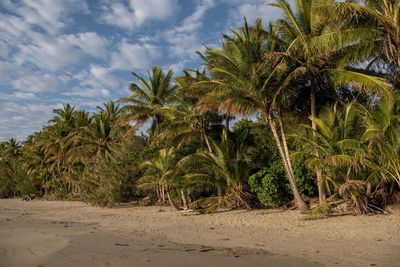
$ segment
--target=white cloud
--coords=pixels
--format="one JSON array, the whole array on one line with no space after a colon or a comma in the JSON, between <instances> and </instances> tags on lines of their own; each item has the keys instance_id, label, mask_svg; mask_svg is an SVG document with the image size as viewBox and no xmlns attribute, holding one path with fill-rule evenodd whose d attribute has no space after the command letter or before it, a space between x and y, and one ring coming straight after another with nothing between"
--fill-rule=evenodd
<instances>
[{"instance_id":1,"label":"white cloud","mask_svg":"<svg viewBox=\"0 0 400 267\"><path fill-rule=\"evenodd\" d=\"M129 70L138 69L140 70L147 69L153 64L153 60L159 57L160 53L157 47L153 45L149 44L131 44L123 40L118 46L117 51L113 52L111 56L111 65L113 69Z\"/></svg>"},{"instance_id":2,"label":"white cloud","mask_svg":"<svg viewBox=\"0 0 400 267\"><path fill-rule=\"evenodd\" d=\"M63 95L70 96L77 96L87 98L105 98L110 96L110 94L109 90L103 88L99 89L88 88L76 87L69 92L63 93Z\"/></svg>"},{"instance_id":3,"label":"white cloud","mask_svg":"<svg viewBox=\"0 0 400 267\"><path fill-rule=\"evenodd\" d=\"M11 137L15 137L20 140L24 139L27 136L35 131L39 130L43 125L47 124L47 121L51 118L53 109L58 108L62 105L60 104L54 104L50 105L42 103L9 102L5 102L0 105L0 114L3 116L0 116L0 140L6 140Z\"/></svg>"},{"instance_id":4,"label":"white cloud","mask_svg":"<svg viewBox=\"0 0 400 267\"><path fill-rule=\"evenodd\" d=\"M11 50L8 45L0 40L0 58L7 58L9 55L11 51L9 50Z\"/></svg>"},{"instance_id":5,"label":"white cloud","mask_svg":"<svg viewBox=\"0 0 400 267\"><path fill-rule=\"evenodd\" d=\"M65 40L70 42L70 44L80 48L83 52L94 57L106 59L107 55L107 48L109 41L104 37L100 36L94 32L85 32L73 35L69 35L65 36Z\"/></svg>"},{"instance_id":6,"label":"white cloud","mask_svg":"<svg viewBox=\"0 0 400 267\"><path fill-rule=\"evenodd\" d=\"M54 34L60 31L65 25L65 21L68 21L68 15L75 12L88 12L88 6L85 0L50 0L52 1L44 0L24 0L22 1L4 1L3 6L11 12L21 17L23 21L30 25L39 27L46 31L47 33Z\"/></svg>"},{"instance_id":7,"label":"white cloud","mask_svg":"<svg viewBox=\"0 0 400 267\"><path fill-rule=\"evenodd\" d=\"M196 52L202 47L200 38L199 37L201 29L203 25L203 20L204 16L209 9L213 8L216 4L214 0L203 0L198 2L193 13L190 16L186 17L180 25L166 32L165 37L166 41L170 44L170 50L173 55L181 57L194 57Z\"/></svg>"},{"instance_id":8,"label":"white cloud","mask_svg":"<svg viewBox=\"0 0 400 267\"><path fill-rule=\"evenodd\" d=\"M14 92L16 93L8 94L4 93L0 93L0 99L5 100L9 100L22 99L26 100L27 99L32 99L36 97L37 96L33 93L27 92Z\"/></svg>"},{"instance_id":9,"label":"white cloud","mask_svg":"<svg viewBox=\"0 0 400 267\"><path fill-rule=\"evenodd\" d=\"M78 82L78 86L74 87L70 92L64 92L63 95L70 96L78 96L86 98L97 98L104 99L110 97L110 90L119 90L121 86L120 80L112 73L112 69L107 67L103 67L98 65L91 65L88 70L82 71L71 78Z\"/></svg>"},{"instance_id":10,"label":"white cloud","mask_svg":"<svg viewBox=\"0 0 400 267\"><path fill-rule=\"evenodd\" d=\"M64 88L65 84L57 77L51 75L47 73L43 74L34 73L28 75L22 76L11 83L15 89L22 91L29 92L48 92L60 90Z\"/></svg>"},{"instance_id":11,"label":"white cloud","mask_svg":"<svg viewBox=\"0 0 400 267\"><path fill-rule=\"evenodd\" d=\"M276 2L273 0L251 0L243 1L229 0L225 2L233 6L231 11L229 25L233 27L237 27L243 23L243 19L245 16L249 23L254 23L257 18L261 18L265 24L269 22L269 21L273 21L280 18L282 14L279 8L274 7L269 4ZM295 0L286 0L290 5L294 4Z\"/></svg>"},{"instance_id":12,"label":"white cloud","mask_svg":"<svg viewBox=\"0 0 400 267\"><path fill-rule=\"evenodd\" d=\"M86 32L84 33L64 35L56 37L51 37L37 33L31 43L19 45L19 51L16 56L16 62L19 64L30 63L42 69L53 71L75 64L81 61L83 56L88 55L99 58L106 58L108 41L105 37L100 36L96 33L92 32Z\"/></svg>"},{"instance_id":13,"label":"white cloud","mask_svg":"<svg viewBox=\"0 0 400 267\"><path fill-rule=\"evenodd\" d=\"M132 30L140 26L147 21L158 20L163 20L169 17L175 13L178 9L178 5L177 0L129 0L129 6L120 1L116 2L114 1L110 1L102 7L103 9L103 14L101 18L105 23L123 28Z\"/></svg>"},{"instance_id":14,"label":"white cloud","mask_svg":"<svg viewBox=\"0 0 400 267\"><path fill-rule=\"evenodd\" d=\"M29 33L30 29L30 25L25 21L23 19L16 16L10 15L4 13L0 13L0 29L1 37L0 37L2 40L10 45L15 44L15 42L19 40L23 41L25 38L25 34Z\"/></svg>"}]
</instances>

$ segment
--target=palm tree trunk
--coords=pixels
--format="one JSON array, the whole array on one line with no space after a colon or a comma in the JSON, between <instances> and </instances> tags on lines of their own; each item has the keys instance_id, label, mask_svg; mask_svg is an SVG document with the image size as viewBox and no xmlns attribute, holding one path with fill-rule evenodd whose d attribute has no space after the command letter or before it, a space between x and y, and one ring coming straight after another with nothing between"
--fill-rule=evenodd
<instances>
[{"instance_id":1,"label":"palm tree trunk","mask_svg":"<svg viewBox=\"0 0 400 267\"><path fill-rule=\"evenodd\" d=\"M218 200L218 205L221 205L223 201L223 196L222 187L219 183L217 186ZM207 146L208 152L211 154L213 154L213 152L207 135L203 130L203 134L204 140Z\"/></svg>"},{"instance_id":2,"label":"palm tree trunk","mask_svg":"<svg viewBox=\"0 0 400 267\"><path fill-rule=\"evenodd\" d=\"M161 197L160 190L159 186L155 186L155 189L157 197L157 204L161 204Z\"/></svg>"},{"instance_id":3,"label":"palm tree trunk","mask_svg":"<svg viewBox=\"0 0 400 267\"><path fill-rule=\"evenodd\" d=\"M170 204L174 209L178 211L179 210L180 210L175 204L172 200L172 198L171 198L169 190L167 190L167 197Z\"/></svg>"},{"instance_id":4,"label":"palm tree trunk","mask_svg":"<svg viewBox=\"0 0 400 267\"><path fill-rule=\"evenodd\" d=\"M367 182L367 190L366 195L369 196L372 192L372 183L371 182Z\"/></svg>"},{"instance_id":5,"label":"palm tree trunk","mask_svg":"<svg viewBox=\"0 0 400 267\"><path fill-rule=\"evenodd\" d=\"M180 192L181 191L182 200L183 202L183 206L184 210L188 210L188 207L185 195L183 190L181 188Z\"/></svg>"},{"instance_id":6,"label":"palm tree trunk","mask_svg":"<svg viewBox=\"0 0 400 267\"><path fill-rule=\"evenodd\" d=\"M290 160L288 161L282 148L281 142L277 131L276 125L270 113L268 113L266 117L267 123L269 124L275 140L277 148L281 158L284 165L285 171L291 187L295 202L297 206L300 210L302 213L308 211L308 206L303 199L300 194L297 187L294 177L293 173L289 164L290 164Z\"/></svg>"},{"instance_id":7,"label":"palm tree trunk","mask_svg":"<svg viewBox=\"0 0 400 267\"><path fill-rule=\"evenodd\" d=\"M225 129L228 134L229 132L230 119L229 115L226 115L225 122Z\"/></svg>"},{"instance_id":8,"label":"palm tree trunk","mask_svg":"<svg viewBox=\"0 0 400 267\"><path fill-rule=\"evenodd\" d=\"M280 129L283 146L288 166L290 170L294 177L294 172L291 165L290 156L287 144L286 136L285 132L284 123L282 119L281 112L280 110L279 110L277 115L279 124L280 125Z\"/></svg>"},{"instance_id":9,"label":"palm tree trunk","mask_svg":"<svg viewBox=\"0 0 400 267\"><path fill-rule=\"evenodd\" d=\"M223 192L222 187L219 183L217 186L218 200L218 205L221 206L223 201Z\"/></svg>"},{"instance_id":10,"label":"palm tree trunk","mask_svg":"<svg viewBox=\"0 0 400 267\"><path fill-rule=\"evenodd\" d=\"M207 146L207 148L210 154L214 153L212 151L212 150L208 137L206 133L203 133L203 136Z\"/></svg>"},{"instance_id":11,"label":"palm tree trunk","mask_svg":"<svg viewBox=\"0 0 400 267\"><path fill-rule=\"evenodd\" d=\"M187 192L187 196L188 204L190 205L192 203L191 194L190 190L188 188Z\"/></svg>"},{"instance_id":12,"label":"palm tree trunk","mask_svg":"<svg viewBox=\"0 0 400 267\"><path fill-rule=\"evenodd\" d=\"M322 178L322 172L319 170L316 171L317 181L318 190L319 202L320 204L324 202L326 198L326 195ZM311 116L316 117L316 96L317 90L316 86L315 81L311 81ZM313 132L313 136L315 142L316 140L316 134L317 126L315 122L311 121ZM320 156L319 151L317 148L315 151L316 158Z\"/></svg>"},{"instance_id":13,"label":"palm tree trunk","mask_svg":"<svg viewBox=\"0 0 400 267\"><path fill-rule=\"evenodd\" d=\"M165 196L165 188L163 184L161 187L161 195L162 199L161 197L162 203L162 205L165 206L165 201L166 203Z\"/></svg>"}]
</instances>

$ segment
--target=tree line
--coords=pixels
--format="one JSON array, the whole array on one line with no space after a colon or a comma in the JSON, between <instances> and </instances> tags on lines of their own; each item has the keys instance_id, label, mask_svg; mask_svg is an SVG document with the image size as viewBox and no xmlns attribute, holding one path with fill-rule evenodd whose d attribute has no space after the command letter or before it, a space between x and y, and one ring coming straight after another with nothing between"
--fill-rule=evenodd
<instances>
[{"instance_id":1,"label":"tree line","mask_svg":"<svg viewBox=\"0 0 400 267\"><path fill-rule=\"evenodd\" d=\"M174 76L172 71L155 66L144 77L132 72L135 80L130 86L131 94L115 102L104 103L92 114L68 104L54 111L54 116L47 125L21 143L12 138L0 146L0 193L1 197L36 196L57 199L78 199L102 206L111 206L116 203L134 201L149 204L171 205L177 209L195 209L210 211L220 208L244 207L249 208L267 207L293 204L302 212L307 212L312 205L314 214L326 214L344 209L357 214L384 211L385 206L400 201L400 99L399 95L400 39L400 0L374 0L337 2L332 0L297 0L292 7L285 0L277 0L271 5L281 10L282 18L265 26L259 18L252 26L245 19L241 27L221 36L219 47L206 47L204 53L199 53L203 69L184 69L181 76ZM146 123L151 125L144 136L137 135L138 129Z\"/></svg>"}]
</instances>

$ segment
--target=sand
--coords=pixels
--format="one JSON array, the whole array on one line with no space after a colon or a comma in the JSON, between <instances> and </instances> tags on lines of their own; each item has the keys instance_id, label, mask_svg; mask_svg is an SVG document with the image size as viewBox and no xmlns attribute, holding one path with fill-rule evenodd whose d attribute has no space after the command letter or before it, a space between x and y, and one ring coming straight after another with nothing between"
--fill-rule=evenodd
<instances>
[{"instance_id":1,"label":"sand","mask_svg":"<svg viewBox=\"0 0 400 267\"><path fill-rule=\"evenodd\" d=\"M0 266L189 266L300 266L400 266L400 211L394 210L390 215L360 216L348 216L310 221L296 211L260 210L248 211L240 210L213 214L199 215L176 212L167 207L124 207L111 209L92 207L81 202L53 201L34 201L26 202L16 199L0 200Z\"/></svg>"}]
</instances>

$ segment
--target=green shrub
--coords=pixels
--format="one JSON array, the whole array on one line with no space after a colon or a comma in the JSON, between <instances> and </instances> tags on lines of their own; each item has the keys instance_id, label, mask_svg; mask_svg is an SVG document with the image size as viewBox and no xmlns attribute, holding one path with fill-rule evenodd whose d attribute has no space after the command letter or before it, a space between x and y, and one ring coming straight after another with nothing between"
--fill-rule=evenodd
<instances>
[{"instance_id":1,"label":"green shrub","mask_svg":"<svg viewBox=\"0 0 400 267\"><path fill-rule=\"evenodd\" d=\"M100 158L88 165L84 172L80 181L82 192L82 196L83 200L97 206L112 206L116 203L127 202L139 197L140 192L136 187L136 181L142 176L142 171L139 166L143 160L147 159L151 153L151 151L142 140L135 140L119 145L113 154L113 159L109 160Z\"/></svg>"},{"instance_id":2,"label":"green shrub","mask_svg":"<svg viewBox=\"0 0 400 267\"><path fill-rule=\"evenodd\" d=\"M0 159L0 197L15 197L27 195L36 195L38 191L41 182L33 177L28 175L27 171L19 160L15 159Z\"/></svg>"},{"instance_id":3,"label":"green shrub","mask_svg":"<svg viewBox=\"0 0 400 267\"><path fill-rule=\"evenodd\" d=\"M275 160L269 168L264 168L249 177L248 181L251 191L256 194L258 201L265 206L275 206L284 204L292 200L292 195L290 185L287 179L283 165L280 160ZM297 184L301 193L307 195L315 195L315 190L314 179L304 166L300 160L293 163L293 168Z\"/></svg>"}]
</instances>

